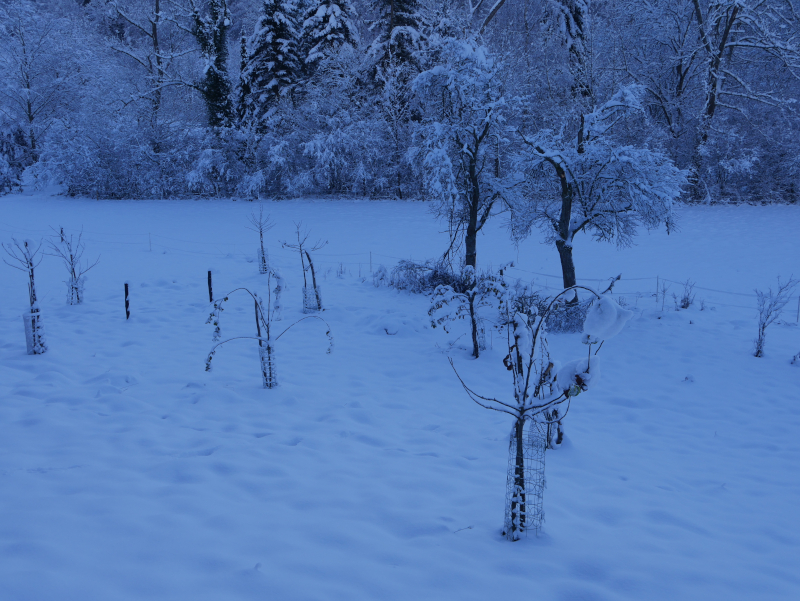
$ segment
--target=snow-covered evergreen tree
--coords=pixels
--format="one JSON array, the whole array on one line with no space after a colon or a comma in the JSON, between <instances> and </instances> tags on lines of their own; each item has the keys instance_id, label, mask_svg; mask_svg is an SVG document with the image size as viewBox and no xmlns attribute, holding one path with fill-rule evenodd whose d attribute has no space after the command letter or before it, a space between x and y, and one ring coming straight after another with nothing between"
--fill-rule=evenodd
<instances>
[{"instance_id":1,"label":"snow-covered evergreen tree","mask_svg":"<svg viewBox=\"0 0 800 601\"><path fill-rule=\"evenodd\" d=\"M344 45L356 46L358 42L358 32L352 20L354 10L350 0L309 0L310 3L306 10L301 32L302 55L307 69L313 71L321 60L336 52Z\"/></svg>"},{"instance_id":2,"label":"snow-covered evergreen tree","mask_svg":"<svg viewBox=\"0 0 800 601\"><path fill-rule=\"evenodd\" d=\"M202 14L195 0L191 0L192 20L192 32L201 49L202 66L202 79L199 87L208 108L209 125L213 127L230 125L233 114L231 99L231 85L227 69L228 49L228 32L231 26L231 17L226 0L207 0L207 14Z\"/></svg>"},{"instance_id":3,"label":"snow-covered evergreen tree","mask_svg":"<svg viewBox=\"0 0 800 601\"><path fill-rule=\"evenodd\" d=\"M293 0L265 0L253 33L247 41L245 50L244 66L241 76L243 90L247 90L247 95L243 98L245 119L259 121L270 107L280 99L291 94L300 76L301 66L298 49L297 8Z\"/></svg>"},{"instance_id":4,"label":"snow-covered evergreen tree","mask_svg":"<svg viewBox=\"0 0 800 601\"><path fill-rule=\"evenodd\" d=\"M420 37L421 17L419 11L419 0L370 0L370 5L376 16L370 25L370 31L377 31L377 35L370 48L371 55L377 56L380 62L386 62L392 54L400 63L408 63L413 61L413 55Z\"/></svg>"}]
</instances>

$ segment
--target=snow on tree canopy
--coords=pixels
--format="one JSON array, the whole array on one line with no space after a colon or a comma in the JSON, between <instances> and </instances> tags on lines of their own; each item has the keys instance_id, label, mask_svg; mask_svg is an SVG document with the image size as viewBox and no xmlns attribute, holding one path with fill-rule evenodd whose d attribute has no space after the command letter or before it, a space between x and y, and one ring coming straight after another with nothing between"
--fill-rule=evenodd
<instances>
[{"instance_id":1,"label":"snow on tree canopy","mask_svg":"<svg viewBox=\"0 0 800 601\"><path fill-rule=\"evenodd\" d=\"M593 302L588 311L584 324L584 342L591 343L610 338L619 333L629 319L633 316L632 312L621 307L609 297L603 296Z\"/></svg>"}]
</instances>

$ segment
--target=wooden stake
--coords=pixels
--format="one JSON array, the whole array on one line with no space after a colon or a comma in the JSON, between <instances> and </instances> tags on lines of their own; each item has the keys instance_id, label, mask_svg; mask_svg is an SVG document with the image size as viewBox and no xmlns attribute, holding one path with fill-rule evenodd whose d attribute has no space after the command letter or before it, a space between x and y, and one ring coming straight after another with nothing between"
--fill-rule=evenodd
<instances>
[{"instance_id":1,"label":"wooden stake","mask_svg":"<svg viewBox=\"0 0 800 601\"><path fill-rule=\"evenodd\" d=\"M126 316L126 320L130 319L129 298L129 284L125 281L124 288L124 299Z\"/></svg>"},{"instance_id":2,"label":"wooden stake","mask_svg":"<svg viewBox=\"0 0 800 601\"><path fill-rule=\"evenodd\" d=\"M209 303L213 302L212 281L212 273L210 269L208 272L208 283Z\"/></svg>"}]
</instances>

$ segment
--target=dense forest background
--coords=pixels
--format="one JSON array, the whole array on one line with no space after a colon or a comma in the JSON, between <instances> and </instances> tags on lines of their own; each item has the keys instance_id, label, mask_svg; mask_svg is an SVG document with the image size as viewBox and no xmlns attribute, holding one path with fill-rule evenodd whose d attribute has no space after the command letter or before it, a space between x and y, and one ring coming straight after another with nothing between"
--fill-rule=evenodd
<instances>
[{"instance_id":1,"label":"dense forest background","mask_svg":"<svg viewBox=\"0 0 800 601\"><path fill-rule=\"evenodd\" d=\"M579 201L599 236L625 238L619 222L604 223L604 213L631 209L653 223L666 220L662 207L678 197L691 202L798 202L800 142L797 99L800 88L800 17L792 0L89 0L1 0L0 9L0 190L15 191L24 182L61 184L69 194L101 198L162 198L211 196L245 198L328 195L431 199L440 203L442 216L472 224L458 212L474 210L478 228L501 203L517 215L521 232L543 219L558 229L558 206ZM562 224L572 232L582 224Z\"/></svg>"}]
</instances>

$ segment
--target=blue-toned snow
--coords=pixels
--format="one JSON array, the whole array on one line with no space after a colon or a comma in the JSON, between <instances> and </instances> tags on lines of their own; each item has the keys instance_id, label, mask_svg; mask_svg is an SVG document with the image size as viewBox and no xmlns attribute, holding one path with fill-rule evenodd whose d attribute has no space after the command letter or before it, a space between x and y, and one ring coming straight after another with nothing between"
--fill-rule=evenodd
<instances>
[{"instance_id":1,"label":"blue-toned snow","mask_svg":"<svg viewBox=\"0 0 800 601\"><path fill-rule=\"evenodd\" d=\"M544 533L512 544L501 537L510 419L472 404L447 364L448 353L469 385L492 397L512 394L501 334L489 335L492 348L477 361L470 358L462 328L449 335L428 327L426 298L372 286L370 271L404 258L433 258L445 248L448 239L423 203L333 201L264 203L277 225L268 235L268 254L287 280L282 325L302 317L300 260L277 241L292 240L295 220L330 244L314 255L335 347L331 356L319 322L303 321L277 343L278 389L261 389L255 342L234 342L218 351L211 374L203 372L211 341L206 273L212 269L215 297L241 285L267 293L256 263L257 235L245 229L253 203L225 201L103 202L31 195L0 198L0 239L46 237L50 226L84 231L87 258L102 257L87 279L85 305L67 306L64 268L50 256L35 271L49 351L43 356L26 356L21 316L27 305L26 275L0 263L0 599L9 601L220 600L487 600L512 598L546 600L787 600L800 598L800 370L789 362L800 349L797 290L780 320L768 329L765 358L751 356L756 331L755 288L775 287L776 277L800 276L800 206L683 208L678 233L641 233L634 248L620 250L579 238L574 258L581 283L598 287L622 272L614 291L636 315L601 351L602 377L572 403L563 447L547 453ZM515 260L514 276L557 288L558 254L537 235L516 249L508 242L500 216L477 242L482 267ZM222 336L254 335L252 301L233 297L223 315ZM554 356L564 362L584 356L577 335L550 336ZM690 309L675 311L672 296L687 278L696 282L696 300ZM125 322L122 288L130 281L132 320ZM656 278L670 286L665 303L655 299Z\"/></svg>"}]
</instances>

